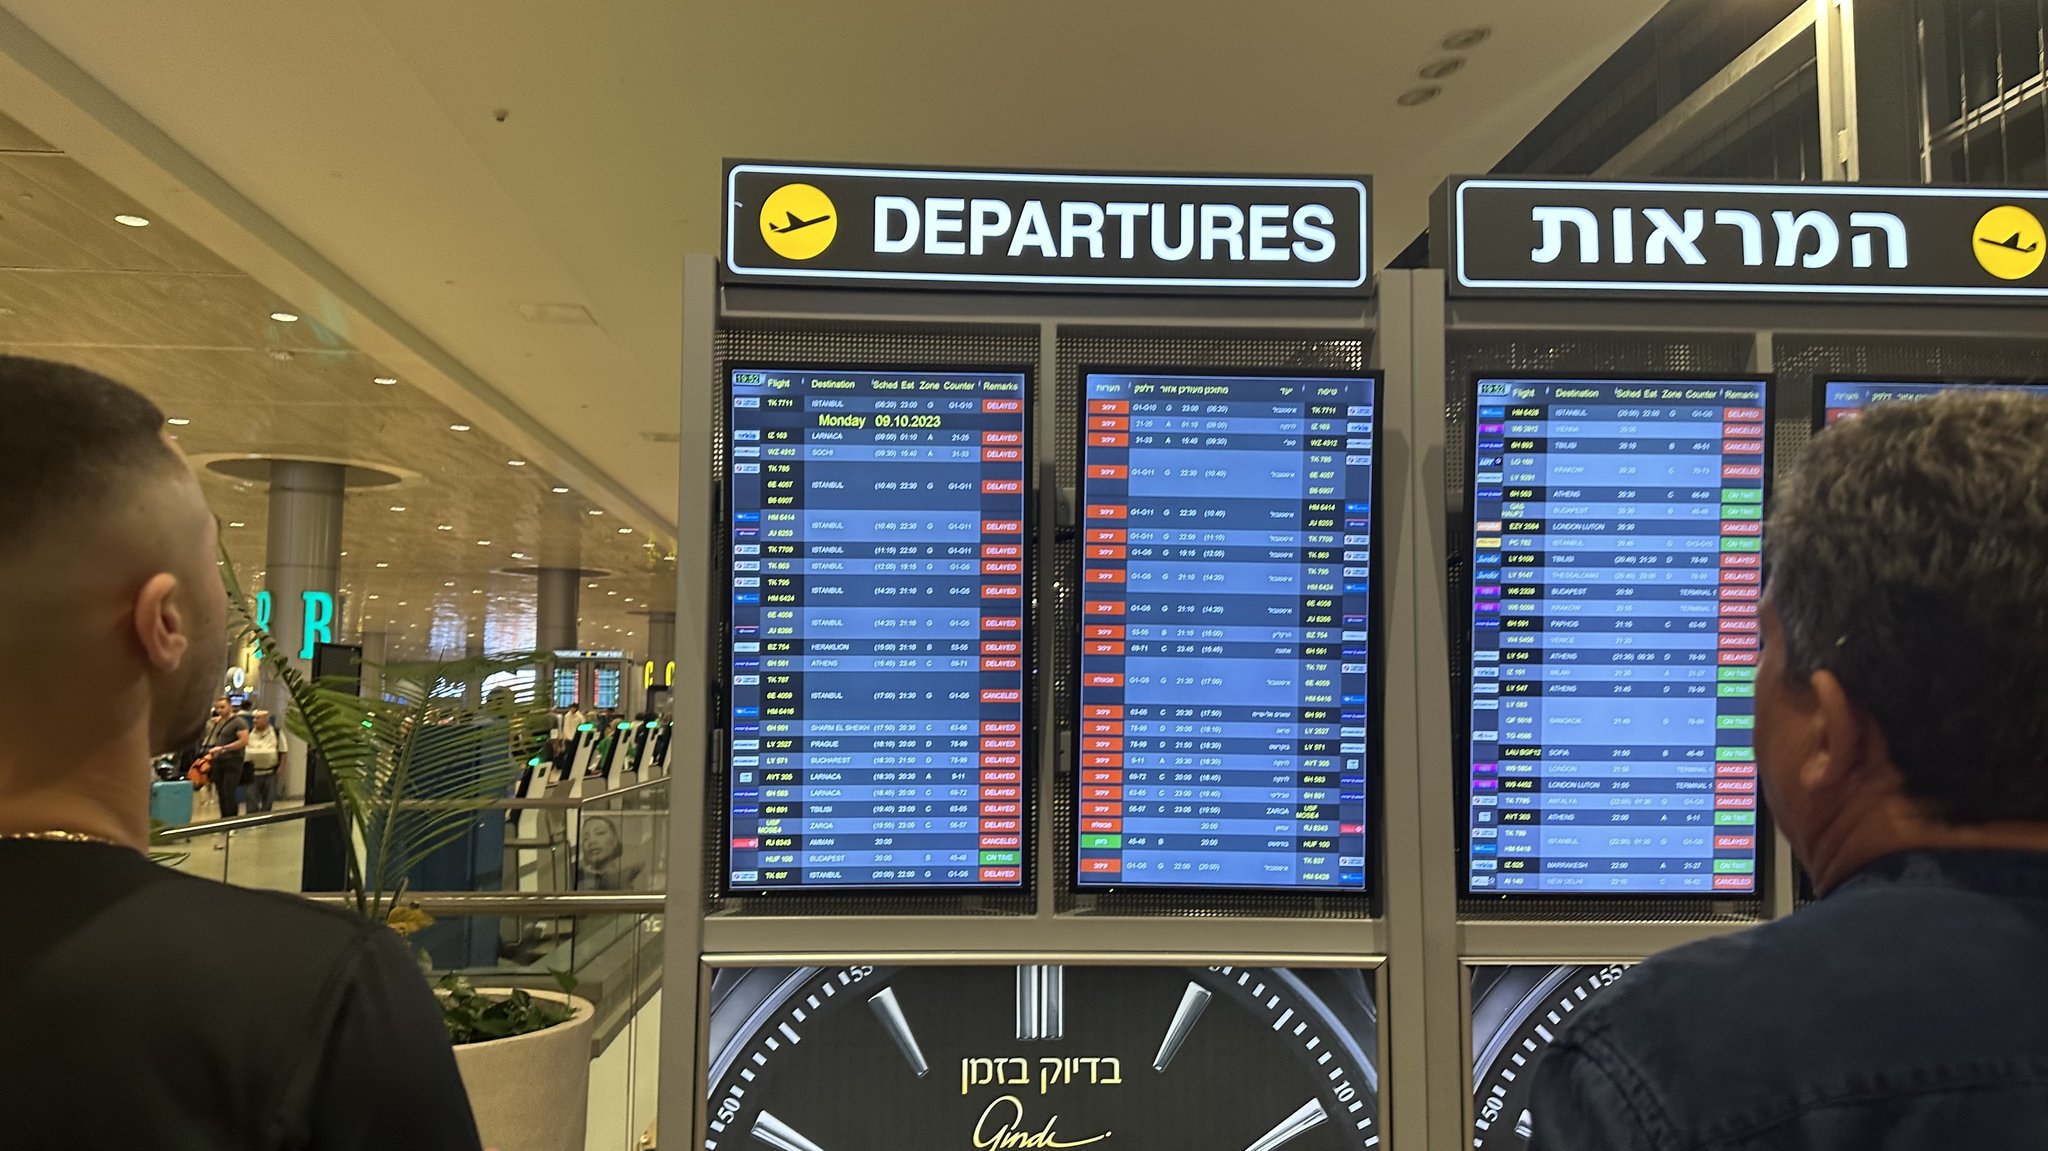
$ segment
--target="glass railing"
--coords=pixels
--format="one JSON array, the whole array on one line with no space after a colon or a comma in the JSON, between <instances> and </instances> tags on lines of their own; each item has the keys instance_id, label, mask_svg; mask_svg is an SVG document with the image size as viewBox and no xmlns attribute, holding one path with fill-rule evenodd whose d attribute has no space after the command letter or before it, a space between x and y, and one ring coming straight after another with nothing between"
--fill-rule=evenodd
<instances>
[{"instance_id":1,"label":"glass railing","mask_svg":"<svg viewBox=\"0 0 2048 1151\"><path fill-rule=\"evenodd\" d=\"M412 877L411 886L421 890L549 894L567 891L660 891L666 887L668 779L663 777L581 795L502 800L479 812L470 834ZM336 817L332 807L285 804L268 813L202 822L161 830L153 842L160 857L180 871L245 887L296 892L334 890L340 884Z\"/></svg>"}]
</instances>

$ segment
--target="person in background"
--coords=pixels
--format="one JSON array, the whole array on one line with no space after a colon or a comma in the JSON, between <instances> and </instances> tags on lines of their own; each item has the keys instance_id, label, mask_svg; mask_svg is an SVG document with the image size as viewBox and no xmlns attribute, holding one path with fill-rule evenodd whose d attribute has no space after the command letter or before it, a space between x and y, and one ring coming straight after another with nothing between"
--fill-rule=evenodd
<instances>
[{"instance_id":1,"label":"person in background","mask_svg":"<svg viewBox=\"0 0 2048 1151\"><path fill-rule=\"evenodd\" d=\"M205 749L200 758L200 765L214 786L223 820L240 815L239 805L249 739L250 726L235 710L227 697L221 696L213 704L213 718L207 728L202 742Z\"/></svg>"},{"instance_id":2,"label":"person in background","mask_svg":"<svg viewBox=\"0 0 2048 1151\"><path fill-rule=\"evenodd\" d=\"M1769 519L1754 738L1760 780L1774 818L1823 898L1783 920L1653 957L1572 1018L1536 1071L1530 1109L1534 1151L1883 1151L2048 1147L2048 1003L2033 994L2029 976L2048 952L2048 399L1961 392L1880 407L1820 434Z\"/></svg>"},{"instance_id":3,"label":"person in background","mask_svg":"<svg viewBox=\"0 0 2048 1151\"><path fill-rule=\"evenodd\" d=\"M236 888L160 866L148 859L150 756L196 740L224 668L228 630L216 525L194 475L164 432L163 412L131 389L78 367L0 356L0 722L12 737L0 745L0 904L6 923L0 954L0 1145L10 1148L206 1148L210 1151L476 1151L479 1139L436 1002L403 943L384 926L283 893Z\"/></svg>"},{"instance_id":4,"label":"person in background","mask_svg":"<svg viewBox=\"0 0 2048 1151\"><path fill-rule=\"evenodd\" d=\"M283 755L289 750L285 734L273 725L271 714L265 710L255 710L252 715L252 723L244 753L248 776L252 812L262 813L272 811L275 803L278 774Z\"/></svg>"},{"instance_id":5,"label":"person in background","mask_svg":"<svg viewBox=\"0 0 2048 1151\"><path fill-rule=\"evenodd\" d=\"M558 731L558 748L555 760L555 769L558 777L566 778L572 770L579 739L581 726L587 722L586 716L578 704L573 702L562 715Z\"/></svg>"}]
</instances>

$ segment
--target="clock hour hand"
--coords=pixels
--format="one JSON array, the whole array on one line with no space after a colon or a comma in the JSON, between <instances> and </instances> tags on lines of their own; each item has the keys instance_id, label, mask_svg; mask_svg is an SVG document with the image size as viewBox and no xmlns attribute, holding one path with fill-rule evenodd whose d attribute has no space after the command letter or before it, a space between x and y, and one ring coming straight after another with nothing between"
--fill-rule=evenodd
<instances>
[{"instance_id":1,"label":"clock hour hand","mask_svg":"<svg viewBox=\"0 0 2048 1151\"><path fill-rule=\"evenodd\" d=\"M869 1005L917 1076L922 1078L929 1072L929 1066L910 1027L892 988L884 988L869 999Z\"/></svg>"},{"instance_id":2,"label":"clock hour hand","mask_svg":"<svg viewBox=\"0 0 2048 1151\"><path fill-rule=\"evenodd\" d=\"M1179 1005L1166 1032L1153 1062L1154 1071L1164 1072L1183 1044L1212 998L1212 993L1191 980L1185 989Z\"/></svg>"}]
</instances>

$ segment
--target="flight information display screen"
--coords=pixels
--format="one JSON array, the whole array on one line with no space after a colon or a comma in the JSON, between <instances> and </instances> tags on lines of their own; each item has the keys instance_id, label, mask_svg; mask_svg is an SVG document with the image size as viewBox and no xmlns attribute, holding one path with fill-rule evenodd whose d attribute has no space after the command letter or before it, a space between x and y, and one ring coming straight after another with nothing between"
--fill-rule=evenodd
<instances>
[{"instance_id":1,"label":"flight information display screen","mask_svg":"<svg viewBox=\"0 0 2048 1151\"><path fill-rule=\"evenodd\" d=\"M1757 782L1752 739L1766 464L1766 381L1480 378L1475 385L1472 466L1468 890L1473 893L1729 894L1756 890Z\"/></svg>"},{"instance_id":2,"label":"flight information display screen","mask_svg":"<svg viewBox=\"0 0 2048 1151\"><path fill-rule=\"evenodd\" d=\"M1967 388L2018 392L2035 395L2048 395L2048 384L1968 384L1960 382L1937 382L1828 381L1823 383L1820 407L1823 425L1830 425L1844 418L1853 417L1869 407L1882 403L1915 401L1948 391Z\"/></svg>"},{"instance_id":3,"label":"flight information display screen","mask_svg":"<svg viewBox=\"0 0 2048 1151\"><path fill-rule=\"evenodd\" d=\"M1026 757L1025 738L1027 379L1017 372L865 372L736 368L730 372L731 493L729 889L1021 886L1024 879Z\"/></svg>"},{"instance_id":4,"label":"flight information display screen","mask_svg":"<svg viewBox=\"0 0 2048 1151\"><path fill-rule=\"evenodd\" d=\"M1083 886L1147 886L1365 891L1367 760L1376 379L1089 373L1085 378L1078 780L1078 882Z\"/></svg>"}]
</instances>

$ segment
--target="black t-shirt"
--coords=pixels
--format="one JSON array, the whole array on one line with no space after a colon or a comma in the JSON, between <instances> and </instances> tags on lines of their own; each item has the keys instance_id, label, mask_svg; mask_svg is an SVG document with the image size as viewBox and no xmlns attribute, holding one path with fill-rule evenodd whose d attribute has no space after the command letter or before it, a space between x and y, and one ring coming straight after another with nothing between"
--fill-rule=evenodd
<instances>
[{"instance_id":1,"label":"black t-shirt","mask_svg":"<svg viewBox=\"0 0 2048 1151\"><path fill-rule=\"evenodd\" d=\"M206 749L225 748L235 743L244 731L250 730L250 722L238 714L232 714L223 719L218 718L210 722L205 739ZM240 762L246 755L242 750L220 752L216 758L225 762Z\"/></svg>"},{"instance_id":2,"label":"black t-shirt","mask_svg":"<svg viewBox=\"0 0 2048 1151\"><path fill-rule=\"evenodd\" d=\"M122 847L34 841L0 841L0 1100L0 1145L44 1151L142 1149L153 1151L476 1151L479 1139L437 1006L421 973L398 937L345 912L316 906L291 895L242 889L176 873Z\"/></svg>"}]
</instances>

